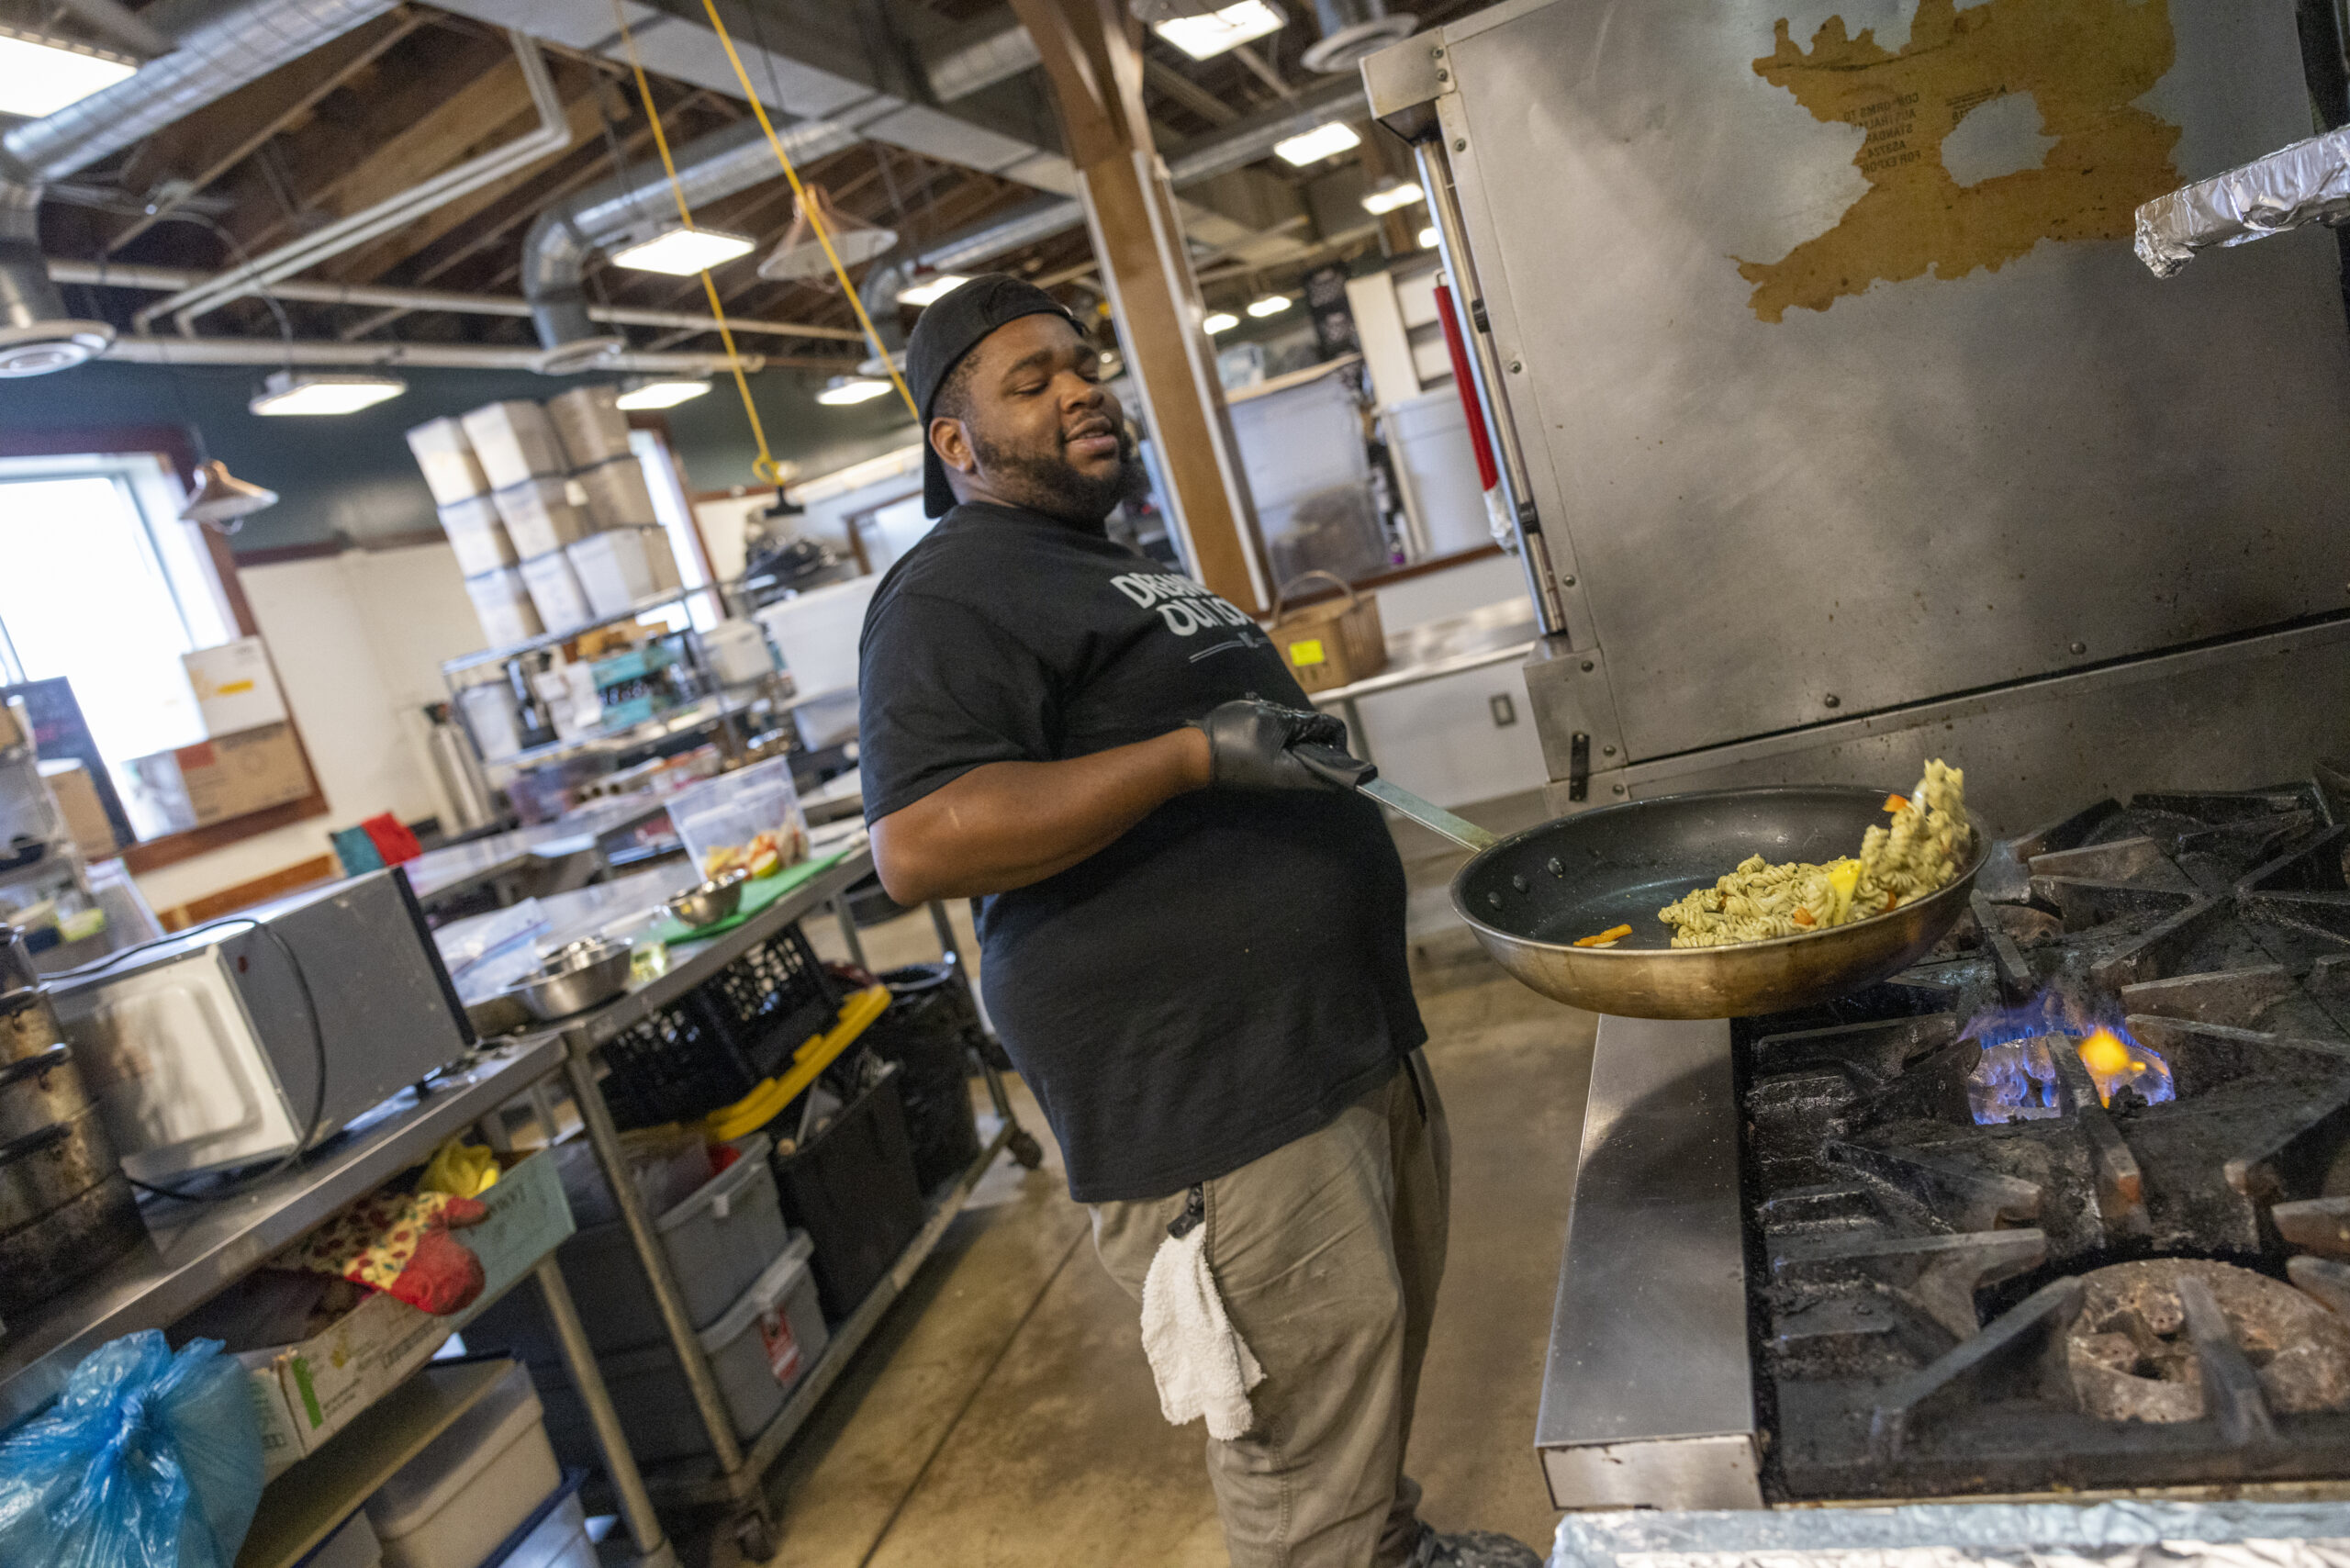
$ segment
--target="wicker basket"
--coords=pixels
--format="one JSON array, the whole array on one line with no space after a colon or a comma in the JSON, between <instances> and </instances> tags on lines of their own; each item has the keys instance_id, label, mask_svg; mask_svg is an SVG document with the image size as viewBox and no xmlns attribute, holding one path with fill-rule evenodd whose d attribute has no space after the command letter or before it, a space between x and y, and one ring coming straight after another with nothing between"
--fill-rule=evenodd
<instances>
[{"instance_id":1,"label":"wicker basket","mask_svg":"<svg viewBox=\"0 0 2350 1568\"><path fill-rule=\"evenodd\" d=\"M1269 633L1302 688L1309 693L1338 688L1378 673L1387 666L1387 652L1375 594L1360 594L1352 586L1333 573L1316 570L1304 573L1277 590ZM1317 577L1343 588L1346 598L1285 610L1282 600L1289 589Z\"/></svg>"}]
</instances>

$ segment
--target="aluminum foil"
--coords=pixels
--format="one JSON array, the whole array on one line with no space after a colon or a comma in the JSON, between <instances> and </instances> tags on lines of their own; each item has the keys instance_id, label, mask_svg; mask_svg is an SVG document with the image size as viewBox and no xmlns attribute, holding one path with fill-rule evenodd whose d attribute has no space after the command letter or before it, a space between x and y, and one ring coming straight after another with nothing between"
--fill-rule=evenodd
<instances>
[{"instance_id":1,"label":"aluminum foil","mask_svg":"<svg viewBox=\"0 0 2350 1568\"><path fill-rule=\"evenodd\" d=\"M1710 1512L1648 1510L1566 1514L1559 1526L1549 1568L2350 1568L2350 1503L2194 1503L2118 1501L2087 1506L2056 1503L1916 1505L1874 1508L1804 1508Z\"/></svg>"},{"instance_id":2,"label":"aluminum foil","mask_svg":"<svg viewBox=\"0 0 2350 1568\"><path fill-rule=\"evenodd\" d=\"M2294 144L2265 157L2144 203L2136 209L2134 248L2141 260L2160 278L2174 275L2202 250L2240 244L2315 222L2335 225L2350 222L2350 127Z\"/></svg>"}]
</instances>

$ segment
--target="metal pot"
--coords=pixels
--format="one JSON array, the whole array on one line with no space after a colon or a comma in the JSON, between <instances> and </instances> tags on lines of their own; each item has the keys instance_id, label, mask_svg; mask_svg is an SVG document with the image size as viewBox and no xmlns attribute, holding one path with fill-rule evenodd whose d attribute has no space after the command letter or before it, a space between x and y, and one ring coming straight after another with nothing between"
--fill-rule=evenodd
<instances>
[{"instance_id":1,"label":"metal pot","mask_svg":"<svg viewBox=\"0 0 2350 1568\"><path fill-rule=\"evenodd\" d=\"M17 990L0 990L0 1065L39 1056L62 1040L62 1034L46 992L37 985Z\"/></svg>"},{"instance_id":2,"label":"metal pot","mask_svg":"<svg viewBox=\"0 0 2350 1568\"><path fill-rule=\"evenodd\" d=\"M37 1306L81 1278L96 1271L144 1239L147 1233L129 1179L118 1170L63 1204L28 1224L0 1233L0 1313L14 1314Z\"/></svg>"},{"instance_id":3,"label":"metal pot","mask_svg":"<svg viewBox=\"0 0 2350 1568\"><path fill-rule=\"evenodd\" d=\"M7 1144L53 1124L68 1121L90 1107L90 1103L70 1046L61 1043L39 1055L0 1066L0 1145Z\"/></svg>"},{"instance_id":4,"label":"metal pot","mask_svg":"<svg viewBox=\"0 0 2350 1568\"><path fill-rule=\"evenodd\" d=\"M73 1117L0 1145L0 1233L8 1232L49 1215L118 1171L118 1163L97 1109L90 1106Z\"/></svg>"}]
</instances>

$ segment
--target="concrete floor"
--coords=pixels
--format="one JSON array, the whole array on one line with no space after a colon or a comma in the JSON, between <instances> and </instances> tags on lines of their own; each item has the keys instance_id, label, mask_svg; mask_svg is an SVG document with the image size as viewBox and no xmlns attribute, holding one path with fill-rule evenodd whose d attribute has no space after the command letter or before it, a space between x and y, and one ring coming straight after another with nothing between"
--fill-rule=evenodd
<instances>
[{"instance_id":1,"label":"concrete floor","mask_svg":"<svg viewBox=\"0 0 2350 1568\"><path fill-rule=\"evenodd\" d=\"M1015 1089L1022 1121L1046 1142L1047 1164L1033 1173L1002 1163L770 1479L780 1542L773 1562L799 1568L905 1568L1117 1564L1124 1568L1210 1568L1227 1561L1203 1464L1203 1427L1171 1428L1162 1419L1139 1342L1136 1309L1093 1258L1085 1210L1070 1202L1049 1132L1025 1092ZM1456 1146L1451 1256L1433 1331L1408 1464L1426 1487L1425 1517L1440 1529L1501 1529L1546 1551L1555 1523L1530 1446L1573 1155L1579 1140L1594 1019L1532 995L1489 964L1437 899L1413 904L1414 979L1432 1036L1427 1054L1448 1106ZM864 932L868 959L882 966L936 957L930 921L916 914ZM1400 833L1416 888L1440 888L1460 857ZM723 1534L708 1544L717 1568L742 1561ZM837 932L810 924L820 947L841 951ZM1499 827L1520 811L1472 812Z\"/></svg>"}]
</instances>

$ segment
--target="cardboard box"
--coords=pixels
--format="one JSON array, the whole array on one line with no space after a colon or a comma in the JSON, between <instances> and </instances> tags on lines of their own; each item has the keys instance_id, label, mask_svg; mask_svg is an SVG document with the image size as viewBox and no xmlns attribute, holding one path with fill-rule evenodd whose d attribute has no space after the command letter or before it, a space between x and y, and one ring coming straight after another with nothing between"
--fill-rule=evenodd
<instances>
[{"instance_id":1,"label":"cardboard box","mask_svg":"<svg viewBox=\"0 0 2350 1568\"><path fill-rule=\"evenodd\" d=\"M567 459L575 469L590 467L614 458L631 455L626 415L617 408L618 386L608 385L576 387L547 400L545 407Z\"/></svg>"},{"instance_id":2,"label":"cardboard box","mask_svg":"<svg viewBox=\"0 0 2350 1568\"><path fill-rule=\"evenodd\" d=\"M307 798L315 787L289 724L277 723L207 741L173 752L186 801L196 824L200 827Z\"/></svg>"},{"instance_id":3,"label":"cardboard box","mask_svg":"<svg viewBox=\"0 0 2350 1568\"><path fill-rule=\"evenodd\" d=\"M508 400L487 405L460 416L464 432L493 491L519 485L533 476L563 475L568 468L553 423L541 405L526 400Z\"/></svg>"},{"instance_id":4,"label":"cardboard box","mask_svg":"<svg viewBox=\"0 0 2350 1568\"><path fill-rule=\"evenodd\" d=\"M84 862L112 858L120 849L87 766L76 758L61 758L39 762L39 769Z\"/></svg>"},{"instance_id":5,"label":"cardboard box","mask_svg":"<svg viewBox=\"0 0 2350 1568\"><path fill-rule=\"evenodd\" d=\"M285 722L288 712L262 639L255 636L181 655L209 737L221 737Z\"/></svg>"},{"instance_id":6,"label":"cardboard box","mask_svg":"<svg viewBox=\"0 0 2350 1568\"><path fill-rule=\"evenodd\" d=\"M436 504L446 505L487 493L491 487L458 420L442 417L408 431L408 442Z\"/></svg>"},{"instance_id":7,"label":"cardboard box","mask_svg":"<svg viewBox=\"0 0 2350 1568\"><path fill-rule=\"evenodd\" d=\"M504 567L465 578L465 585L488 647L502 648L537 637L546 631L518 569Z\"/></svg>"},{"instance_id":8,"label":"cardboard box","mask_svg":"<svg viewBox=\"0 0 2350 1568\"><path fill-rule=\"evenodd\" d=\"M596 528L602 530L661 526L643 465L633 455L624 455L576 472L573 481L584 491L587 510Z\"/></svg>"},{"instance_id":9,"label":"cardboard box","mask_svg":"<svg viewBox=\"0 0 2350 1568\"><path fill-rule=\"evenodd\" d=\"M335 1324L306 1341L241 1356L258 1383L253 1403L263 1414L264 1462L274 1465L277 1451L271 1444L290 1439L297 1457L312 1453L366 1408L422 1366L486 1305L514 1286L576 1228L563 1191L556 1161L543 1152L519 1159L481 1199L490 1213L483 1221L458 1233L484 1264L486 1286L472 1308L438 1317L386 1294L370 1294Z\"/></svg>"}]
</instances>

